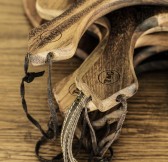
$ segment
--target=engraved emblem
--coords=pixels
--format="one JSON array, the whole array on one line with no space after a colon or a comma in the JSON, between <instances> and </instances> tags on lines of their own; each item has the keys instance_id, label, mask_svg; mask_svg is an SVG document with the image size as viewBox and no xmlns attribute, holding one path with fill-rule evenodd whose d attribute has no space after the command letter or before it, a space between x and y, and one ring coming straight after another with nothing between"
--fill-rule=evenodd
<instances>
[{"instance_id":1,"label":"engraved emblem","mask_svg":"<svg viewBox=\"0 0 168 162\"><path fill-rule=\"evenodd\" d=\"M108 85L110 84L114 84L116 82L120 79L120 75L117 71L111 70L107 70L102 72L98 75L98 79L100 83Z\"/></svg>"},{"instance_id":2,"label":"engraved emblem","mask_svg":"<svg viewBox=\"0 0 168 162\"><path fill-rule=\"evenodd\" d=\"M56 30L46 30L42 33L36 38L33 39L35 40L33 40L36 45L37 45L36 48L36 49L40 47L42 47L48 43L56 42L57 41L61 39L62 35L62 33L58 30L54 29ZM33 43L30 47L31 49L33 45L34 47L34 44Z\"/></svg>"}]
</instances>

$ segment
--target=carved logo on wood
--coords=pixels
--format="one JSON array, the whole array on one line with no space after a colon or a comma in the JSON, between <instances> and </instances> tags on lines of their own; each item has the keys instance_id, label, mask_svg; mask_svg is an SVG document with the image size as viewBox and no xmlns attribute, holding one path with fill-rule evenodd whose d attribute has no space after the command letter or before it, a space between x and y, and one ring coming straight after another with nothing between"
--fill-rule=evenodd
<instances>
[{"instance_id":1,"label":"carved logo on wood","mask_svg":"<svg viewBox=\"0 0 168 162\"><path fill-rule=\"evenodd\" d=\"M35 41L36 43L37 44L38 44L36 48L42 47L48 43L56 42L57 41L61 39L62 35L62 33L58 30L52 30L48 31L50 30L46 30L36 38L32 41ZM35 44L30 45L32 46Z\"/></svg>"},{"instance_id":2,"label":"carved logo on wood","mask_svg":"<svg viewBox=\"0 0 168 162\"><path fill-rule=\"evenodd\" d=\"M73 84L69 87L69 93L74 96L77 96L79 93L79 91L76 86L75 83Z\"/></svg>"},{"instance_id":3,"label":"carved logo on wood","mask_svg":"<svg viewBox=\"0 0 168 162\"><path fill-rule=\"evenodd\" d=\"M120 77L120 75L117 71L107 70L108 71L104 71L99 74L98 79L100 83L108 85L110 84L114 84L115 82L119 81Z\"/></svg>"}]
</instances>

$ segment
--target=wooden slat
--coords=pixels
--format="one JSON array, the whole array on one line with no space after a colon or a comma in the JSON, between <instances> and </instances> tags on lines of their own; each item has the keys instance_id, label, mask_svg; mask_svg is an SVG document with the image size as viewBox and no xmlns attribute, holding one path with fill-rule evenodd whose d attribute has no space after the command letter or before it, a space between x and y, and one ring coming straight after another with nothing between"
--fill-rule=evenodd
<instances>
[{"instance_id":1,"label":"wooden slat","mask_svg":"<svg viewBox=\"0 0 168 162\"><path fill-rule=\"evenodd\" d=\"M3 1L0 1L0 19L1 23L0 28L1 29L0 36L0 86L0 162L38 162L34 153L34 147L35 143L40 136L39 132L29 123L25 116L21 107L21 102L19 94L19 86L23 72L23 62L27 47L27 37L30 27L26 17L25 18L21 0L7 0ZM168 99L167 101L168 93L168 87L167 83L168 77L168 72L162 72L160 73L151 73L140 76L140 88L138 93L134 98L129 101L129 112L121 135L119 139L115 144L114 149L114 162L168 162ZM46 81L47 73L45 77L37 79L31 86L26 86L27 90L28 105L31 112L42 124L45 128L49 117L49 113L47 105ZM74 71L79 65L81 61L76 58L55 64L54 63L53 72L53 82L56 82ZM43 150L43 155L50 156L56 151L58 152L61 148L52 146L46 146L46 151ZM86 161L87 155L83 154L80 154L79 161ZM37 71L47 68L45 67L30 68Z\"/></svg>"}]
</instances>

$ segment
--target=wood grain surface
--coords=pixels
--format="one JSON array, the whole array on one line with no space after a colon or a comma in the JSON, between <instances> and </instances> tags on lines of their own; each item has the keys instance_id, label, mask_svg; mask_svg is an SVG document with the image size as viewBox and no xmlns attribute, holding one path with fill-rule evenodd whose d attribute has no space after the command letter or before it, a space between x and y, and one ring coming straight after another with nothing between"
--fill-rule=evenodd
<instances>
[{"instance_id":1,"label":"wood grain surface","mask_svg":"<svg viewBox=\"0 0 168 162\"><path fill-rule=\"evenodd\" d=\"M34 0L23 0L23 5L25 12L25 13L30 21L30 22L34 27L38 27L43 21L43 19L38 15L35 4L36 4L36 1Z\"/></svg>"},{"instance_id":2,"label":"wood grain surface","mask_svg":"<svg viewBox=\"0 0 168 162\"><path fill-rule=\"evenodd\" d=\"M34 65L40 65L45 64L48 52L53 52L53 60L57 61L64 60L71 58L75 53L78 43L81 37L86 30L88 26L90 26L94 21L110 12L120 9L124 7L127 7L135 5L163 5L168 6L168 0L143 0L145 1L138 0L132 1L126 0L128 1L118 0L91 0L93 1L87 0L82 0L74 5L63 14L49 22L44 24L41 26L32 30L29 34L28 52L30 53L30 62Z\"/></svg>"},{"instance_id":3,"label":"wood grain surface","mask_svg":"<svg viewBox=\"0 0 168 162\"><path fill-rule=\"evenodd\" d=\"M40 137L39 133L28 121L25 116L21 107L21 102L19 94L19 86L23 72L23 62L27 49L27 36L30 29L29 23L24 15L24 12L22 4L22 0L6 0L4 1L0 0L0 22L1 20L0 29L0 53L1 51L0 60L1 61L0 68L0 146L0 162L38 162L34 154L34 148L36 140ZM129 100L129 112L121 135L119 139L115 144L114 149L114 162L168 162L168 83L167 85L168 76L168 72L158 72L156 73L150 73L140 76L140 88L136 96ZM47 105L46 81L47 73L45 77L37 79L32 85L26 86L27 90L28 105L31 112L42 124L45 128L49 117L49 113ZM60 62L54 65L53 70L53 82L59 81L64 77L73 72L80 64L80 59L74 58L67 61ZM61 148L52 146L45 146L46 149L42 151L43 155L50 156L56 151L58 152ZM86 161L87 156L84 154L80 154L79 161ZM30 69L38 71L42 69L46 69L46 67L37 67ZM59 142L55 145L59 146Z\"/></svg>"},{"instance_id":4,"label":"wood grain surface","mask_svg":"<svg viewBox=\"0 0 168 162\"><path fill-rule=\"evenodd\" d=\"M36 5L37 10L40 16L45 19L50 20L51 20L56 17L60 15L66 10L70 8L73 4L77 2L77 0L63 0L65 1L59 0L55 1L51 0L43 1L45 0L37 0Z\"/></svg>"}]
</instances>

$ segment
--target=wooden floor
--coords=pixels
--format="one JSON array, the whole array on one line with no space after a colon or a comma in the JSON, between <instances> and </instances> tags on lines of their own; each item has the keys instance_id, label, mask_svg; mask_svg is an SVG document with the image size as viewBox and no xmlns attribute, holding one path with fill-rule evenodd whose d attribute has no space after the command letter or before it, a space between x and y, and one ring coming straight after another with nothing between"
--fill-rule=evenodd
<instances>
[{"instance_id":1,"label":"wooden floor","mask_svg":"<svg viewBox=\"0 0 168 162\"><path fill-rule=\"evenodd\" d=\"M0 79L0 162L37 162L34 152L35 143L40 136L39 132L27 120L21 106L21 102L19 92L19 85L21 81L21 77L23 76L23 62L27 46L27 36L31 27L28 22L24 14L21 0L0 0ZM168 162L168 83L167 85L168 77L168 72L162 72L160 73L151 73L145 74L140 77L140 89L136 96L129 100L129 112L120 137L114 146L114 162ZM46 80L46 74L45 77L41 79L37 79L31 86L27 87L27 91L28 105L32 113L42 124L45 128L49 114L47 105ZM80 61L76 58L63 62L54 64L53 75L53 82L60 80L64 77L73 72L73 70L79 66ZM59 152L59 147L55 148L54 146L47 146L43 153L45 156L49 156L56 151ZM87 155L80 156L79 161L83 161L82 159L87 158ZM41 67L39 68L35 68L35 70L46 69L46 67Z\"/></svg>"}]
</instances>

